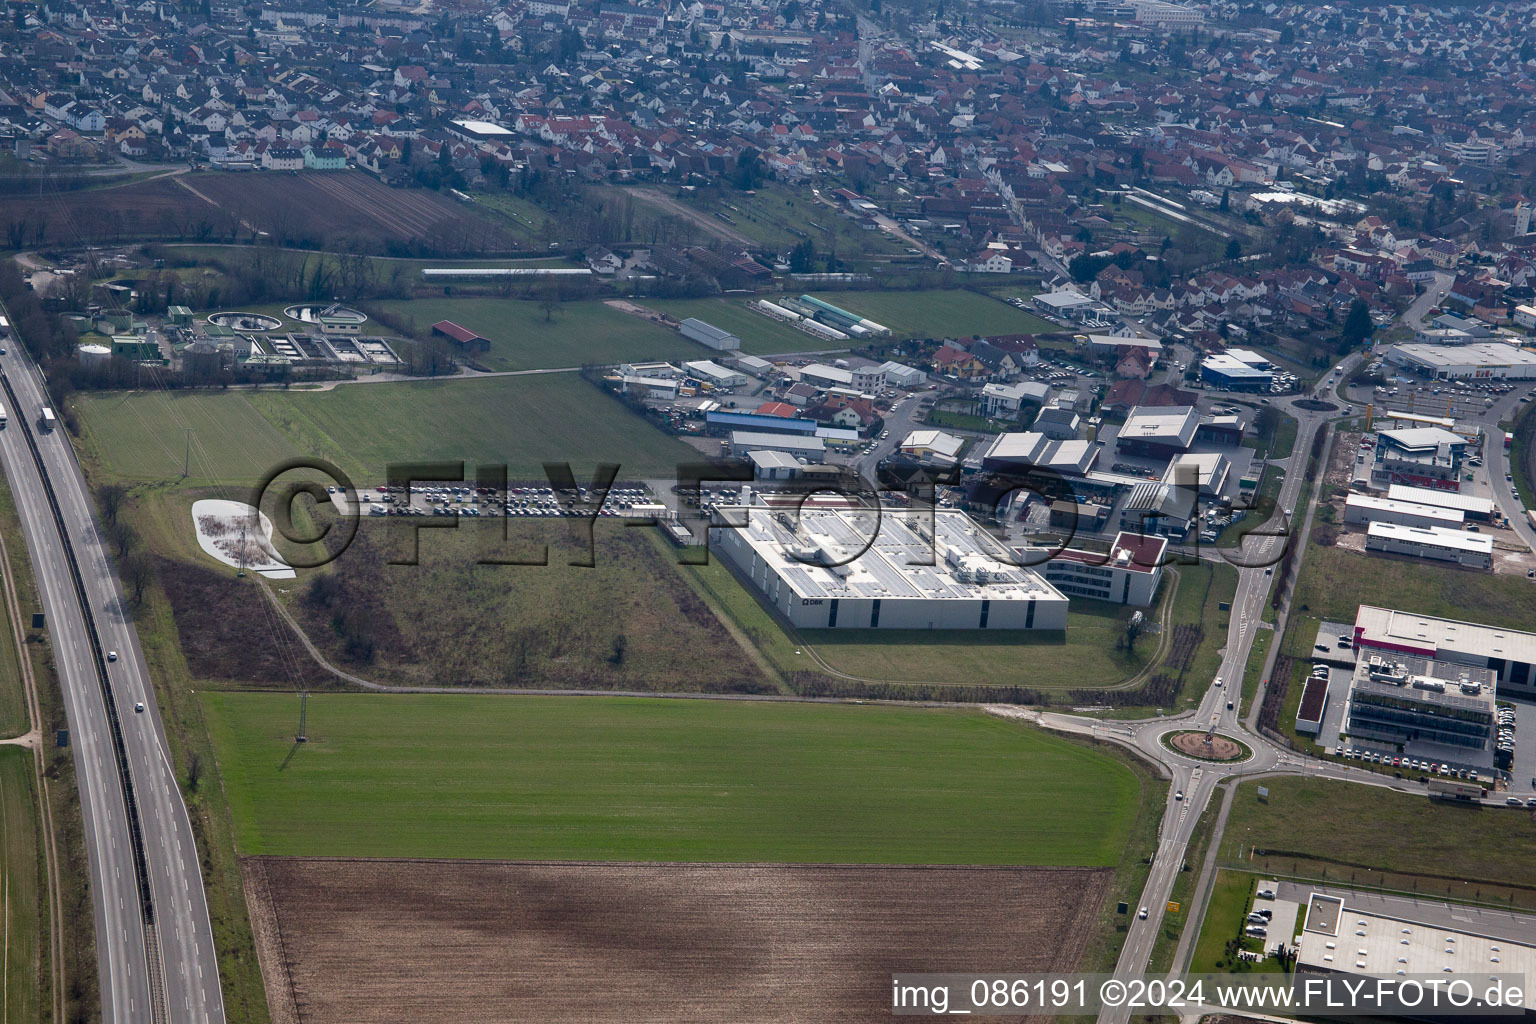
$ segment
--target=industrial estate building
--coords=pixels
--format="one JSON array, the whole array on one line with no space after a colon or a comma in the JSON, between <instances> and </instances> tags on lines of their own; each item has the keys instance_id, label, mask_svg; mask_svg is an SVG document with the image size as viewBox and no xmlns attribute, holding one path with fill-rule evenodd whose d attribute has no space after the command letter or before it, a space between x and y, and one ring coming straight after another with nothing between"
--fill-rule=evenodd
<instances>
[{"instance_id":1,"label":"industrial estate building","mask_svg":"<svg viewBox=\"0 0 1536 1024\"><path fill-rule=\"evenodd\" d=\"M1378 431L1371 474L1372 482L1382 489L1396 483L1432 489L1460 490L1462 460L1469 442L1463 436L1440 427L1413 427Z\"/></svg>"},{"instance_id":2,"label":"industrial estate building","mask_svg":"<svg viewBox=\"0 0 1536 1024\"><path fill-rule=\"evenodd\" d=\"M1242 349L1232 349L1225 352L1209 355L1201 363L1200 377L1209 385L1234 391L1269 391L1274 382L1274 365L1269 360L1254 352Z\"/></svg>"},{"instance_id":3,"label":"industrial estate building","mask_svg":"<svg viewBox=\"0 0 1536 1024\"><path fill-rule=\"evenodd\" d=\"M1460 510L1387 498L1351 493L1346 498L1344 523L1354 525L1368 525L1372 523L1389 523L1404 526L1461 530L1466 514Z\"/></svg>"},{"instance_id":4,"label":"industrial estate building","mask_svg":"<svg viewBox=\"0 0 1536 1024\"><path fill-rule=\"evenodd\" d=\"M717 523L739 524L734 528L715 528L718 549L747 575L771 606L799 628L1006 629L1060 630L1066 628L1068 599L1036 570L1019 566L1011 553L960 511L939 510L931 514L810 502L777 507L768 496L757 502L748 493L742 505L717 509Z\"/></svg>"},{"instance_id":5,"label":"industrial estate building","mask_svg":"<svg viewBox=\"0 0 1536 1024\"><path fill-rule=\"evenodd\" d=\"M1494 504L1492 499L1442 489L1422 488L1404 484L1391 484L1387 496L1391 500L1436 506L1461 511L1466 519L1482 522L1491 521Z\"/></svg>"},{"instance_id":6,"label":"industrial estate building","mask_svg":"<svg viewBox=\"0 0 1536 1024\"><path fill-rule=\"evenodd\" d=\"M1536 977L1536 947L1504 936L1513 922L1507 910L1499 914L1504 920L1480 926L1484 912L1466 908L1453 919L1446 905L1349 893L1338 895L1312 892L1304 909L1305 914L1296 951L1296 973L1481 979L1493 975ZM1529 985L1522 985L1526 1020L1536 1008L1536 999ZM1523 1016L1512 1009L1502 1019L1517 1020ZM1487 986L1473 986L1479 997Z\"/></svg>"},{"instance_id":7,"label":"industrial estate building","mask_svg":"<svg viewBox=\"0 0 1536 1024\"><path fill-rule=\"evenodd\" d=\"M1384 742L1401 747L1418 742L1472 752L1485 751L1495 726L1495 674L1489 669L1400 654L1388 656L1374 654L1359 658L1350 686L1346 730L1351 738Z\"/></svg>"},{"instance_id":8,"label":"industrial estate building","mask_svg":"<svg viewBox=\"0 0 1536 1024\"><path fill-rule=\"evenodd\" d=\"M1488 570L1492 568L1493 538L1456 529L1408 526L1385 522L1373 522L1369 525L1366 543L1366 550L1453 562L1468 567Z\"/></svg>"},{"instance_id":9,"label":"industrial estate building","mask_svg":"<svg viewBox=\"0 0 1536 1024\"><path fill-rule=\"evenodd\" d=\"M1474 341L1468 344L1448 345L1411 343L1399 344L1387 352L1386 359L1396 365L1415 370L1422 375L1446 379L1465 378L1481 378L1536 379L1536 352L1498 341Z\"/></svg>"},{"instance_id":10,"label":"industrial estate building","mask_svg":"<svg viewBox=\"0 0 1536 1024\"><path fill-rule=\"evenodd\" d=\"M1005 433L998 435L984 453L982 459L982 468L989 472L1013 473L1022 475L1036 469L1047 470L1069 476L1080 476L1090 471L1098 455L1098 449L1092 442L1084 440L1056 441L1042 433L1030 431Z\"/></svg>"},{"instance_id":11,"label":"industrial estate building","mask_svg":"<svg viewBox=\"0 0 1536 1024\"><path fill-rule=\"evenodd\" d=\"M1499 693L1506 695L1536 697L1536 634L1422 615L1362 604L1358 609L1354 632L1356 649L1403 654L1432 660L1438 663L1487 669L1496 674Z\"/></svg>"},{"instance_id":12,"label":"industrial estate building","mask_svg":"<svg viewBox=\"0 0 1536 1024\"><path fill-rule=\"evenodd\" d=\"M680 322L679 330L684 336L713 349L727 351L739 349L741 342L739 337L696 318L688 318Z\"/></svg>"},{"instance_id":13,"label":"industrial estate building","mask_svg":"<svg viewBox=\"0 0 1536 1024\"><path fill-rule=\"evenodd\" d=\"M1189 450L1199 429L1201 416L1198 409L1191 407L1138 407L1131 409L1117 436L1117 450L1126 455L1169 458Z\"/></svg>"},{"instance_id":14,"label":"industrial estate building","mask_svg":"<svg viewBox=\"0 0 1536 1024\"><path fill-rule=\"evenodd\" d=\"M1060 550L1047 560L1048 550L1039 548L1017 548L1021 561L1040 569L1048 582L1069 596L1092 598L1113 603L1146 607L1152 604L1162 578L1162 568L1167 547L1166 539L1121 532L1116 536L1108 553L1073 549Z\"/></svg>"}]
</instances>

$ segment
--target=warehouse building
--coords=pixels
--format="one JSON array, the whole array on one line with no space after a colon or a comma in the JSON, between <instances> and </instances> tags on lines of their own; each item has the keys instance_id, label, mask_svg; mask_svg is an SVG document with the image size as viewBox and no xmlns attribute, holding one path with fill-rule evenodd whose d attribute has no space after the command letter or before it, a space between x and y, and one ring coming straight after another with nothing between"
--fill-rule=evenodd
<instances>
[{"instance_id":1,"label":"warehouse building","mask_svg":"<svg viewBox=\"0 0 1536 1024\"><path fill-rule=\"evenodd\" d=\"M1230 481L1231 465L1226 456L1218 452L1182 453L1171 461L1162 479L1164 483L1196 486L1201 497L1210 498L1221 497Z\"/></svg>"},{"instance_id":2,"label":"warehouse building","mask_svg":"<svg viewBox=\"0 0 1536 1024\"><path fill-rule=\"evenodd\" d=\"M689 318L681 321L679 329L684 336L714 350L727 351L739 349L741 342L739 337L696 318Z\"/></svg>"},{"instance_id":3,"label":"warehouse building","mask_svg":"<svg viewBox=\"0 0 1536 1024\"><path fill-rule=\"evenodd\" d=\"M1465 516L1462 511L1436 506L1352 493L1347 496L1344 523L1354 525L1368 525L1372 523L1391 523L1404 526L1461 530Z\"/></svg>"},{"instance_id":4,"label":"warehouse building","mask_svg":"<svg viewBox=\"0 0 1536 1024\"><path fill-rule=\"evenodd\" d=\"M1190 449L1200 424L1200 415L1198 409L1185 407L1153 407L1137 406L1130 411L1117 436L1116 447L1123 455L1169 458Z\"/></svg>"},{"instance_id":5,"label":"warehouse building","mask_svg":"<svg viewBox=\"0 0 1536 1024\"><path fill-rule=\"evenodd\" d=\"M818 437L789 434L765 433L738 430L731 433L731 447L733 454L739 457L749 456L752 451L772 451L785 453L797 458L802 458L811 463L822 463L825 458L825 441Z\"/></svg>"},{"instance_id":6,"label":"warehouse building","mask_svg":"<svg viewBox=\"0 0 1536 1024\"><path fill-rule=\"evenodd\" d=\"M1536 697L1536 633L1470 623L1361 604L1357 612L1354 634L1356 649L1410 655L1449 665L1461 665L1487 669L1496 675L1500 695Z\"/></svg>"},{"instance_id":7,"label":"warehouse building","mask_svg":"<svg viewBox=\"0 0 1536 1024\"><path fill-rule=\"evenodd\" d=\"M1094 443L1083 440L1053 440L1038 431L1001 433L991 444L982 456L982 467L985 471L1023 475L1035 469L1045 469L1067 476L1083 476L1089 472L1097 458L1098 448Z\"/></svg>"},{"instance_id":8,"label":"warehouse building","mask_svg":"<svg viewBox=\"0 0 1536 1024\"><path fill-rule=\"evenodd\" d=\"M752 580L763 600L799 628L974 629L1062 630L1066 628L1068 599L1033 569L1016 565L1010 552L961 512L940 510L931 514L805 503L797 511L758 502L719 510L718 520L741 525L716 530L718 550Z\"/></svg>"},{"instance_id":9,"label":"warehouse building","mask_svg":"<svg viewBox=\"0 0 1536 1024\"><path fill-rule=\"evenodd\" d=\"M706 413L706 425L712 432L723 433L728 430L744 430L761 433L781 433L814 436L819 426L815 421L786 416L781 416L752 412L729 411L716 409Z\"/></svg>"},{"instance_id":10,"label":"warehouse building","mask_svg":"<svg viewBox=\"0 0 1536 1024\"><path fill-rule=\"evenodd\" d=\"M1383 742L1402 747L1412 743L1454 748L1465 759L1469 753L1486 751L1495 727L1495 674L1490 670L1463 665L1438 663L1430 659L1399 655L1360 657L1350 684L1345 731L1351 738Z\"/></svg>"},{"instance_id":11,"label":"warehouse building","mask_svg":"<svg viewBox=\"0 0 1536 1024\"><path fill-rule=\"evenodd\" d=\"M1465 519L1480 522L1491 521L1494 504L1492 499L1440 489L1425 488L1402 484L1391 484L1386 497L1394 500L1434 506L1462 512Z\"/></svg>"},{"instance_id":12,"label":"warehouse building","mask_svg":"<svg viewBox=\"0 0 1536 1024\"><path fill-rule=\"evenodd\" d=\"M1459 979L1485 979L1492 975L1536 978L1536 946L1510 936L1512 927L1529 935L1529 917L1462 906L1454 911L1447 904L1340 890L1340 895L1312 892L1303 909L1305 913L1296 952L1296 974L1336 974L1370 976ZM1517 981L1511 983L1522 990L1525 1008L1490 1012L1483 1007L1484 1019L1529 1020L1536 1009L1536 989ZM1472 992L1481 999L1488 985L1471 982ZM1281 883L1282 895L1289 884Z\"/></svg>"},{"instance_id":13,"label":"warehouse building","mask_svg":"<svg viewBox=\"0 0 1536 1024\"><path fill-rule=\"evenodd\" d=\"M896 388L913 389L923 386L927 380L927 375L925 371L889 360L882 363L875 369L882 375L887 386Z\"/></svg>"},{"instance_id":14,"label":"warehouse building","mask_svg":"<svg viewBox=\"0 0 1536 1024\"><path fill-rule=\"evenodd\" d=\"M1492 568L1493 538L1459 530L1431 527L1414 527L1373 521L1368 528L1366 550L1453 562L1466 567L1488 570Z\"/></svg>"},{"instance_id":15,"label":"warehouse building","mask_svg":"<svg viewBox=\"0 0 1536 1024\"><path fill-rule=\"evenodd\" d=\"M1270 390L1274 380L1273 365L1260 357L1244 358L1238 354L1246 350L1235 350L1207 356L1201 363L1201 379L1211 386L1236 391L1248 391L1257 392Z\"/></svg>"},{"instance_id":16,"label":"warehouse building","mask_svg":"<svg viewBox=\"0 0 1536 1024\"><path fill-rule=\"evenodd\" d=\"M1396 345L1385 355L1388 362L1415 371L1424 376L1446 379L1536 379L1536 352L1498 341L1473 341L1467 344L1452 345L1409 343Z\"/></svg>"},{"instance_id":17,"label":"warehouse building","mask_svg":"<svg viewBox=\"0 0 1536 1024\"><path fill-rule=\"evenodd\" d=\"M689 375L721 389L729 389L746 385L749 379L746 374L725 367L710 360L685 362L684 368Z\"/></svg>"},{"instance_id":18,"label":"warehouse building","mask_svg":"<svg viewBox=\"0 0 1536 1024\"><path fill-rule=\"evenodd\" d=\"M1134 486L1121 509L1120 530L1134 533L1182 539L1187 533L1197 511L1197 489L1182 483L1146 482Z\"/></svg>"},{"instance_id":19,"label":"warehouse building","mask_svg":"<svg viewBox=\"0 0 1536 1024\"><path fill-rule=\"evenodd\" d=\"M1039 294L1030 299L1032 304L1038 312L1050 317L1074 320L1083 318L1095 308L1095 302L1088 296L1073 290L1064 290L1056 292Z\"/></svg>"},{"instance_id":20,"label":"warehouse building","mask_svg":"<svg viewBox=\"0 0 1536 1024\"><path fill-rule=\"evenodd\" d=\"M1020 561L1040 569L1049 583L1070 597L1080 597L1147 608L1153 603L1162 578L1162 570L1168 542L1165 538L1122 532L1115 537L1109 553L1065 548L1052 554L1049 549L1030 547L1016 549Z\"/></svg>"}]
</instances>

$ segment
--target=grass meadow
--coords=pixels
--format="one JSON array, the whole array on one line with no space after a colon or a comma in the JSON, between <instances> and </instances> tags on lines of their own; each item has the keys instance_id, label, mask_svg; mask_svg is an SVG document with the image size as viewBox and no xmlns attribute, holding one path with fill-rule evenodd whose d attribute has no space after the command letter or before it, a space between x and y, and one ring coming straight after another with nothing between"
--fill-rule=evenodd
<instances>
[{"instance_id":1,"label":"grass meadow","mask_svg":"<svg viewBox=\"0 0 1536 1024\"><path fill-rule=\"evenodd\" d=\"M234 818L237 849L243 854L594 860L1115 866L1141 800L1138 778L1111 757L1036 730L970 711L862 706L671 699L394 695L313 695L308 704L309 743L296 745L297 696L207 691L200 694Z\"/></svg>"},{"instance_id":2,"label":"grass meadow","mask_svg":"<svg viewBox=\"0 0 1536 1024\"><path fill-rule=\"evenodd\" d=\"M77 407L87 448L101 470L93 479L114 479L128 484L180 481L186 452L186 426L193 430L189 484L250 485L281 460L303 454L329 459L363 485L383 481L388 462L464 460L470 473L477 464L505 464L514 478L542 478L544 461L570 461L578 478L586 479L597 462L618 462L624 477L672 476L678 462L697 460L697 452L657 430L574 374L472 380L344 385L325 391L302 390L201 393L141 392L80 396Z\"/></svg>"}]
</instances>

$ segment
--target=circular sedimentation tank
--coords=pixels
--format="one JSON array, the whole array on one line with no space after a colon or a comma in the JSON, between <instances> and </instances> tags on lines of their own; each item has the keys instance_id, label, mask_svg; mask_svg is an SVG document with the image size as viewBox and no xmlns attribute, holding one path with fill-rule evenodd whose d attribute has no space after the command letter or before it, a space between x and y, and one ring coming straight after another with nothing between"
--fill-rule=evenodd
<instances>
[{"instance_id":1,"label":"circular sedimentation tank","mask_svg":"<svg viewBox=\"0 0 1536 1024\"><path fill-rule=\"evenodd\" d=\"M321 304L312 303L291 305L284 309L284 316L290 319L308 323L318 323L321 317L332 318L358 324L368 321L367 315L359 310L339 304Z\"/></svg>"},{"instance_id":2,"label":"circular sedimentation tank","mask_svg":"<svg viewBox=\"0 0 1536 1024\"><path fill-rule=\"evenodd\" d=\"M282 322L277 318L269 315L237 311L224 311L208 315L207 322L238 331L246 332L257 331L272 331L281 328Z\"/></svg>"}]
</instances>

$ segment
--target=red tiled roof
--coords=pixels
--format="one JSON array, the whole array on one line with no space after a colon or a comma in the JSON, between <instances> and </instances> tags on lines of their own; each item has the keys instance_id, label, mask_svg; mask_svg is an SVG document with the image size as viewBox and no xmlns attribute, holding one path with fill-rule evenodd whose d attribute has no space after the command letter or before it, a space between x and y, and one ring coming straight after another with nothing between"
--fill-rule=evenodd
<instances>
[{"instance_id":1,"label":"red tiled roof","mask_svg":"<svg viewBox=\"0 0 1536 1024\"><path fill-rule=\"evenodd\" d=\"M486 340L474 332L449 320L443 320L432 325L432 331L445 335L462 344L466 344L475 340Z\"/></svg>"}]
</instances>

